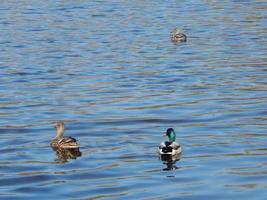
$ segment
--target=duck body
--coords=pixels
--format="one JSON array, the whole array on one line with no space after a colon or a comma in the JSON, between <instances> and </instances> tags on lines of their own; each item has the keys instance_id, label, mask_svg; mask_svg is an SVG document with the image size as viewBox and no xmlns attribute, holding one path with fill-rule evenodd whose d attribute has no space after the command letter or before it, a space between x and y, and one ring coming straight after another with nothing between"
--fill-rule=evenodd
<instances>
[{"instance_id":1,"label":"duck body","mask_svg":"<svg viewBox=\"0 0 267 200\"><path fill-rule=\"evenodd\" d=\"M158 153L161 155L172 155L172 156L180 154L182 152L182 148L179 144L175 142L165 141L166 142L161 142L158 148Z\"/></svg>"},{"instance_id":2,"label":"duck body","mask_svg":"<svg viewBox=\"0 0 267 200\"><path fill-rule=\"evenodd\" d=\"M57 131L57 133L56 137L52 140L50 144L52 148L57 148L68 149L79 148L79 146L77 140L75 138L67 136L63 136L65 128L65 126L63 122L58 122L55 127L56 127Z\"/></svg>"},{"instance_id":3,"label":"duck body","mask_svg":"<svg viewBox=\"0 0 267 200\"><path fill-rule=\"evenodd\" d=\"M168 128L166 132L166 136L168 136L169 140L170 141L165 141L160 143L158 149L158 153L161 155L166 155L175 156L182 153L182 148L180 144L176 142L175 143L176 135L173 129L172 128Z\"/></svg>"},{"instance_id":4,"label":"duck body","mask_svg":"<svg viewBox=\"0 0 267 200\"><path fill-rule=\"evenodd\" d=\"M79 148L79 146L76 139L71 137L65 136L64 137L58 138L53 139L51 142L51 146L54 148Z\"/></svg>"}]
</instances>

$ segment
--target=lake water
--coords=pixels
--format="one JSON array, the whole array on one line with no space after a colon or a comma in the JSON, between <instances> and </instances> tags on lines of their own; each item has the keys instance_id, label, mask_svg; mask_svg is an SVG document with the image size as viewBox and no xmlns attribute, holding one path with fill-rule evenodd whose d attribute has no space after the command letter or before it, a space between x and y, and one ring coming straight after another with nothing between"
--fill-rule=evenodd
<instances>
[{"instance_id":1,"label":"lake water","mask_svg":"<svg viewBox=\"0 0 267 200\"><path fill-rule=\"evenodd\" d=\"M0 2L0 179L0 199L187 199L204 199L266 199L267 193L267 13L267 2L262 0L248 1L107 1L40 1L30 0L14 1L8 0ZM53 126L57 120L63 120L66 125L66 135L71 135L80 141L82 156L69 158L53 151L49 144L55 133ZM178 142L184 147L181 159L175 163L160 161L157 155L157 146L163 140L162 133L171 126L176 130ZM188 36L188 42L176 45L170 41L170 32L176 27L181 28Z\"/></svg>"}]
</instances>

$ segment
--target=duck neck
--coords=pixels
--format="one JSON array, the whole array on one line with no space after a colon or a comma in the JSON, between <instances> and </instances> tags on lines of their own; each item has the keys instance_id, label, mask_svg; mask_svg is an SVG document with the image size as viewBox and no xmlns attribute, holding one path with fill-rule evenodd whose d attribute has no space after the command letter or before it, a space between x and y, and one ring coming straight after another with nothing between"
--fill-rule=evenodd
<instances>
[{"instance_id":1,"label":"duck neck","mask_svg":"<svg viewBox=\"0 0 267 200\"><path fill-rule=\"evenodd\" d=\"M58 139L62 137L64 133L64 127L61 127L57 129L57 133L55 139Z\"/></svg>"}]
</instances>

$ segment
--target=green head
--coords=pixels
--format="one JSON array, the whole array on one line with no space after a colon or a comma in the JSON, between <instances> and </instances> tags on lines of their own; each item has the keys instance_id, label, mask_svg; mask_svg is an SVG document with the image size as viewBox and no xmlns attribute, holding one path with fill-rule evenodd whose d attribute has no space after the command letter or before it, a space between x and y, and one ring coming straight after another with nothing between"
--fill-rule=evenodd
<instances>
[{"instance_id":1,"label":"green head","mask_svg":"<svg viewBox=\"0 0 267 200\"><path fill-rule=\"evenodd\" d=\"M168 128L166 132L166 136L167 136L170 142L174 142L176 139L176 133L175 133L173 128Z\"/></svg>"}]
</instances>

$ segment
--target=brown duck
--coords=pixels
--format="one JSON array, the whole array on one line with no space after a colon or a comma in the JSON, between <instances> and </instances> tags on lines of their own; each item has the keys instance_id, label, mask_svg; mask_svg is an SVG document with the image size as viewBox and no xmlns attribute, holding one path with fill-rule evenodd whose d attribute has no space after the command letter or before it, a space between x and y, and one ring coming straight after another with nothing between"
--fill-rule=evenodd
<instances>
[{"instance_id":1,"label":"brown duck","mask_svg":"<svg viewBox=\"0 0 267 200\"><path fill-rule=\"evenodd\" d=\"M61 121L62 122L58 122L55 127L57 129L57 133L55 138L50 143L52 148L56 148L67 149L79 148L79 146L76 139L68 136L63 136L65 128L65 126L63 122Z\"/></svg>"},{"instance_id":2,"label":"brown duck","mask_svg":"<svg viewBox=\"0 0 267 200\"><path fill-rule=\"evenodd\" d=\"M176 28L172 31L172 41L175 43L185 42L187 41L187 37L180 29Z\"/></svg>"}]
</instances>

